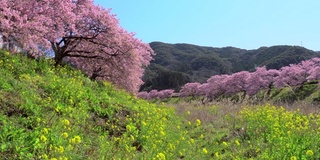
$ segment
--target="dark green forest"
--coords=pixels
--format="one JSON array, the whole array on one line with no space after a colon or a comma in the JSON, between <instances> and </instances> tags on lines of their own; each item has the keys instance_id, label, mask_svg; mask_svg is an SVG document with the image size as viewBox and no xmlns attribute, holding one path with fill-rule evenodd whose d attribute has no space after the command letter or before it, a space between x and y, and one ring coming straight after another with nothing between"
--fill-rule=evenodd
<instances>
[{"instance_id":1,"label":"dark green forest","mask_svg":"<svg viewBox=\"0 0 320 160\"><path fill-rule=\"evenodd\" d=\"M159 42L150 43L151 48L155 51L156 55L153 56L154 59L146 69L143 79L145 83L140 90L143 91L149 91L153 89L159 90L168 89L172 89L179 90L185 83L192 82L198 82L202 83L212 76L219 74L229 74L241 71L254 71L257 66L265 66L269 69L279 69L284 66L301 62L302 61L316 57L320 57L320 52L313 51L300 46L295 46L283 45L267 47L262 47L253 50L249 50L232 47L227 47L219 48L199 46L190 44L171 44Z\"/></svg>"}]
</instances>

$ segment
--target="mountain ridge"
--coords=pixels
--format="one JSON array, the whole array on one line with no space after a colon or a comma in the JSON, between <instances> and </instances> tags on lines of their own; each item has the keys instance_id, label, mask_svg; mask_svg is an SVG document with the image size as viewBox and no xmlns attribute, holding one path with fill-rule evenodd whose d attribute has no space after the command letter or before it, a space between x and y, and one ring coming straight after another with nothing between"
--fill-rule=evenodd
<instances>
[{"instance_id":1,"label":"mountain ridge","mask_svg":"<svg viewBox=\"0 0 320 160\"><path fill-rule=\"evenodd\" d=\"M255 67L261 66L265 66L269 69L279 69L284 66L316 57L320 57L320 52L313 51L300 46L280 45L267 47L263 46L257 49L252 49L248 50L230 46L219 48L217 47L201 46L193 44L183 43L179 43L173 44L161 42L151 42L150 45L155 52L157 54L153 56L154 59L146 69L143 79L145 83L140 89L140 91L149 91L153 89L159 90L168 89L173 89L178 90L183 85L188 82L204 82L211 76L219 74L229 74L245 70L250 71L254 71Z\"/></svg>"}]
</instances>

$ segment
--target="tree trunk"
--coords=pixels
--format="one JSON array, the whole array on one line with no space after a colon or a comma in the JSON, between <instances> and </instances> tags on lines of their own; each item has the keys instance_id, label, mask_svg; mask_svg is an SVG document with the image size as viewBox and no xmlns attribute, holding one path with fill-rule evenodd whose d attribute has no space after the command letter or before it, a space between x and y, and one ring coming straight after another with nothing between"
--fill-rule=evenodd
<instances>
[{"instance_id":1,"label":"tree trunk","mask_svg":"<svg viewBox=\"0 0 320 160\"><path fill-rule=\"evenodd\" d=\"M55 53L55 57L54 58L55 64L56 66L61 64L62 63L63 55L59 53Z\"/></svg>"},{"instance_id":2,"label":"tree trunk","mask_svg":"<svg viewBox=\"0 0 320 160\"><path fill-rule=\"evenodd\" d=\"M51 46L54 52L54 57L55 55L54 59L55 63L56 66L60 64L62 64L62 62L63 58L67 55L65 51L66 51L66 46L60 47L59 48L59 43L57 43L51 42Z\"/></svg>"}]
</instances>

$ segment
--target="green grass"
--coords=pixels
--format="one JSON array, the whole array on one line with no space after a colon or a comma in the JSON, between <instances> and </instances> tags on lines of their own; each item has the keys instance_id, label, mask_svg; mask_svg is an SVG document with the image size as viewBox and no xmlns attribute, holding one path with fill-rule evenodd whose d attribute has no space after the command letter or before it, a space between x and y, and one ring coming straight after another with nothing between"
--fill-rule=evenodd
<instances>
[{"instance_id":1,"label":"green grass","mask_svg":"<svg viewBox=\"0 0 320 160\"><path fill-rule=\"evenodd\" d=\"M205 105L196 101L185 102L177 98L169 99L164 103L150 102L138 99L122 90L115 89L110 83L92 81L80 72L66 66L54 67L54 63L50 60L42 59L38 61L18 55L11 55L5 51L0 51L0 158L5 159L106 159L242 159L314 159L319 158L320 138L320 114L314 105L303 109L301 104L296 107L290 106L285 109L266 104L261 106L239 105L227 102L212 103ZM295 108L301 108L300 112Z\"/></svg>"},{"instance_id":2,"label":"green grass","mask_svg":"<svg viewBox=\"0 0 320 160\"><path fill-rule=\"evenodd\" d=\"M112 158L121 159L147 159L160 157L164 153L167 159L177 158L188 152L185 148L190 147L184 130L174 129L182 123L172 109L159 105L152 104L146 101L138 99L122 90L118 90L108 83L91 81L80 72L67 67L54 67L53 62L48 60L35 61L19 55L13 56L4 51L0 51L0 72L1 76L0 85L0 128L0 155L6 159L97 159L108 159Z\"/></svg>"}]
</instances>

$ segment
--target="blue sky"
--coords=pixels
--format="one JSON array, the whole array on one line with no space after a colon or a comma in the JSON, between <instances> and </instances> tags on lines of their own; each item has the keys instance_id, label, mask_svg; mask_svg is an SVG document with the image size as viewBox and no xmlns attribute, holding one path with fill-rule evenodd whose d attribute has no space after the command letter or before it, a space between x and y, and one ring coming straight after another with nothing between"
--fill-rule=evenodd
<instances>
[{"instance_id":1,"label":"blue sky","mask_svg":"<svg viewBox=\"0 0 320 160\"><path fill-rule=\"evenodd\" d=\"M301 45L312 50L320 51L320 0L95 0L95 3L106 8L112 8L112 13L117 15L121 26L128 31L136 33L136 37L147 43L154 41L159 41L167 43L189 43L204 46L221 47L232 46L245 49L256 49L262 46L285 45Z\"/></svg>"}]
</instances>

